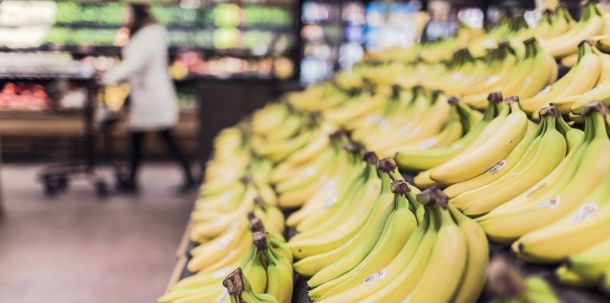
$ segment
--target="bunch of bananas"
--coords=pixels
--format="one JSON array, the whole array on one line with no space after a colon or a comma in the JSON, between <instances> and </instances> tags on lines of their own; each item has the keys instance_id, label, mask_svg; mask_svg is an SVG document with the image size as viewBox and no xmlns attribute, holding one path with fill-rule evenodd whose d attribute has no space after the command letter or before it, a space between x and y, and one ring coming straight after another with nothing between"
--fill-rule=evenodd
<instances>
[{"instance_id":1,"label":"bunch of bananas","mask_svg":"<svg viewBox=\"0 0 610 303\"><path fill-rule=\"evenodd\" d=\"M518 143L505 157L478 176L452 184L445 189L445 193L451 198L450 202L469 216L479 216L487 213L503 204L518 195L528 190L557 167L566 156L570 138L576 141L581 138L571 138L566 136L571 133L577 135L581 133L580 131L569 127L562 118L558 110L552 107L543 110L543 120L534 130L524 136ZM571 142L573 146L579 143Z\"/></svg>"},{"instance_id":2,"label":"bunch of bananas","mask_svg":"<svg viewBox=\"0 0 610 303\"><path fill-rule=\"evenodd\" d=\"M294 270L301 275L309 277L308 285L313 289L308 293L313 300L323 302L396 302L409 297L411 302L441 302L453 298L458 302L472 301L478 297L484 283L484 274L488 252L486 239L480 227L454 209L442 209L433 202L443 201L442 193L437 190L428 193L418 202L415 196L420 191L408 185L400 175L393 160L389 157L380 161L372 152L363 153L351 144L344 144L346 148L339 149L344 158L336 165L342 167L328 182L330 186L320 188L302 208L287 219L287 223L295 226L298 232L287 244L298 261L294 263ZM442 292L429 292L441 279L444 286ZM451 267L451 274L439 278L438 271ZM457 252L453 257L447 258L443 252L449 250Z\"/></svg>"},{"instance_id":3,"label":"bunch of bananas","mask_svg":"<svg viewBox=\"0 0 610 303\"><path fill-rule=\"evenodd\" d=\"M489 104L482 120L471 129L473 136L467 135L454 144L462 148L454 148L450 147L443 149L443 161L439 164L418 174L415 178L415 183L425 187L435 185L449 185L468 180L485 172L502 160L512 151L523 138L534 126L528 122L527 115L519 108L518 98L512 97L507 98L506 102L502 102L501 94L495 93L489 96ZM398 153L396 157L399 165L413 161L403 153Z\"/></svg>"},{"instance_id":4,"label":"bunch of bananas","mask_svg":"<svg viewBox=\"0 0 610 303\"><path fill-rule=\"evenodd\" d=\"M587 40L599 35L608 34L609 20L603 8L598 6L594 1L589 1L583 5L580 19L578 22L574 22L564 8L560 8L558 15L560 15L559 21L555 25L555 29L551 18L551 24L545 22L540 25L541 29L547 28L554 33L549 36L542 36L541 43L545 51L556 58L560 58L576 54L577 52L577 47L582 41Z\"/></svg>"},{"instance_id":5,"label":"bunch of bananas","mask_svg":"<svg viewBox=\"0 0 610 303\"><path fill-rule=\"evenodd\" d=\"M226 277L222 282L222 286L216 285L213 287L221 289L223 285L226 289L222 294L220 298L212 302L253 303L285 303L291 301L292 293L293 274L290 253L282 247L280 248L274 247L272 236L268 238L264 232L258 231L254 233L253 245L249 252L248 256L243 260L242 267L237 268ZM210 302L198 298L187 302Z\"/></svg>"},{"instance_id":6,"label":"bunch of bananas","mask_svg":"<svg viewBox=\"0 0 610 303\"><path fill-rule=\"evenodd\" d=\"M180 303L203 302L229 302L229 298L221 283L224 277L235 268L242 268L245 275L252 281L250 289L256 294L267 294L275 299L275 302L291 302L293 273L292 268L292 256L282 237L272 233L266 233L263 222L251 212L246 220L250 227L239 233L229 234L197 247L191 253L194 257L188 265L190 271L197 274L181 280L175 284L162 296L158 299L159 303L175 302ZM242 247L237 254L231 249L225 257L217 254L227 253L227 248L233 244Z\"/></svg>"},{"instance_id":7,"label":"bunch of bananas","mask_svg":"<svg viewBox=\"0 0 610 303\"><path fill-rule=\"evenodd\" d=\"M477 219L489 237L495 241L504 242L517 241L514 247L520 254L530 257L537 257L529 247L527 240L531 239L534 243L546 232L554 233L550 225L556 222L562 221L564 216L573 216L575 211L587 201L588 196L602 181L606 175L610 173L610 142L605 121L605 115L609 110L600 102L596 102L587 106L585 117L585 134L582 140L554 170L531 188L483 216ZM537 258L544 260L544 254Z\"/></svg>"},{"instance_id":8,"label":"bunch of bananas","mask_svg":"<svg viewBox=\"0 0 610 303\"><path fill-rule=\"evenodd\" d=\"M282 213L277 207L267 203L263 196L275 194L272 192L261 191L252 178L246 175L235 181L229 189L215 194L204 195L197 200L191 216L190 239L195 242L202 243L217 237L226 232L236 228L235 226L240 224L240 219L245 217L247 213L253 211L262 218L265 222L269 222L268 229L277 234L283 234L284 226L284 218ZM206 189L205 185L201 189Z\"/></svg>"},{"instance_id":9,"label":"bunch of bananas","mask_svg":"<svg viewBox=\"0 0 610 303\"><path fill-rule=\"evenodd\" d=\"M394 86L394 94L389 98L383 98L377 108L357 111L364 114L347 116L340 120L333 116L333 112L327 112L325 117L328 117L343 128L350 131L352 139L362 144L369 150L373 150L382 157L393 156L397 150L405 151L410 150L424 150L436 147L444 147L452 144L460 138L481 118L481 114L461 104L453 97L448 98L440 91L428 91L419 85L407 91Z\"/></svg>"},{"instance_id":10,"label":"bunch of bananas","mask_svg":"<svg viewBox=\"0 0 610 303\"><path fill-rule=\"evenodd\" d=\"M483 233L478 225L451 207L447 208L446 197L438 190L428 190L415 196L405 181L397 180L390 184L395 196L385 213L390 212L379 235L369 235L378 242L369 248L370 252L361 260L353 263L353 268L345 267L341 270L333 264L322 269L309 280L308 284L313 287L309 295L318 302L474 302L479 295L484 285L488 254L487 242ZM323 280L317 279L323 273L327 277L329 267L337 277L320 284ZM347 251L345 259L349 258L349 262L339 262L344 264L352 262L357 253ZM401 212L408 217L399 222L398 217ZM414 226L404 227L406 222L410 222ZM386 163L380 166L385 169L390 165ZM393 231L401 228L402 232Z\"/></svg>"}]
</instances>

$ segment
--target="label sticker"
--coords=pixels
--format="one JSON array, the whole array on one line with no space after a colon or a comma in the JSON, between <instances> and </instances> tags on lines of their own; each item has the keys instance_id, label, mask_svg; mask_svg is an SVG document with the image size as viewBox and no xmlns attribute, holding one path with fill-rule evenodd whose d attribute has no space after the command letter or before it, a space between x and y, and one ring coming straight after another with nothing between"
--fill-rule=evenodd
<instances>
[{"instance_id":1,"label":"label sticker","mask_svg":"<svg viewBox=\"0 0 610 303\"><path fill-rule=\"evenodd\" d=\"M225 248L232 242L234 237L233 232L229 233L231 234L228 234L219 240L218 247L219 250L223 250Z\"/></svg>"},{"instance_id":2,"label":"label sticker","mask_svg":"<svg viewBox=\"0 0 610 303\"><path fill-rule=\"evenodd\" d=\"M458 72L455 73L454 72L450 78L453 80L461 80L463 77L462 73Z\"/></svg>"},{"instance_id":3,"label":"label sticker","mask_svg":"<svg viewBox=\"0 0 610 303\"><path fill-rule=\"evenodd\" d=\"M377 272L371 275L364 280L364 283L367 284L384 278L386 274L386 269L384 269L382 270Z\"/></svg>"},{"instance_id":4,"label":"label sticker","mask_svg":"<svg viewBox=\"0 0 610 303\"><path fill-rule=\"evenodd\" d=\"M422 140L419 144L422 149L427 149L432 147L437 144L437 142L436 138L429 138L431 139Z\"/></svg>"},{"instance_id":5,"label":"label sticker","mask_svg":"<svg viewBox=\"0 0 610 303\"><path fill-rule=\"evenodd\" d=\"M390 129L392 125L391 124L388 119L384 119L379 122L379 126L381 130L386 130Z\"/></svg>"},{"instance_id":6,"label":"label sticker","mask_svg":"<svg viewBox=\"0 0 610 303\"><path fill-rule=\"evenodd\" d=\"M322 192L327 193L334 189L335 185L335 181L336 180L332 179L325 183L325 184L323 188L322 187Z\"/></svg>"},{"instance_id":7,"label":"label sticker","mask_svg":"<svg viewBox=\"0 0 610 303\"><path fill-rule=\"evenodd\" d=\"M228 202L232 197L233 196L232 192L226 192L221 195L220 200L224 202Z\"/></svg>"},{"instance_id":8,"label":"label sticker","mask_svg":"<svg viewBox=\"0 0 610 303\"><path fill-rule=\"evenodd\" d=\"M408 135L410 131L411 127L411 125L406 125L402 127L401 128L399 132L402 137L403 135L403 137Z\"/></svg>"},{"instance_id":9,"label":"label sticker","mask_svg":"<svg viewBox=\"0 0 610 303\"><path fill-rule=\"evenodd\" d=\"M575 222L574 223L583 221L590 217L595 213L598 211L599 207L598 205L594 203L588 202L581 206L571 218L571 222Z\"/></svg>"},{"instance_id":10,"label":"label sticker","mask_svg":"<svg viewBox=\"0 0 610 303\"><path fill-rule=\"evenodd\" d=\"M501 160L501 161L497 163L493 166L486 172L489 174L494 174L502 169L507 163L507 161L505 160Z\"/></svg>"},{"instance_id":11,"label":"label sticker","mask_svg":"<svg viewBox=\"0 0 610 303\"><path fill-rule=\"evenodd\" d=\"M559 206L560 204L560 195L556 195L558 196L553 197L542 202L538 204L538 207L541 208L549 208L553 209Z\"/></svg>"},{"instance_id":12,"label":"label sticker","mask_svg":"<svg viewBox=\"0 0 610 303\"><path fill-rule=\"evenodd\" d=\"M324 201L324 206L325 208L329 208L337 203L338 198L337 197L337 193L334 191L328 195Z\"/></svg>"},{"instance_id":13,"label":"label sticker","mask_svg":"<svg viewBox=\"0 0 610 303\"><path fill-rule=\"evenodd\" d=\"M313 175L316 171L317 170L316 167L309 167L304 171L303 175L305 175L302 177L308 177Z\"/></svg>"},{"instance_id":14,"label":"label sticker","mask_svg":"<svg viewBox=\"0 0 610 303\"><path fill-rule=\"evenodd\" d=\"M531 188L525 193L525 196L528 197L539 189L543 187L546 184L543 182L539 182Z\"/></svg>"},{"instance_id":15,"label":"label sticker","mask_svg":"<svg viewBox=\"0 0 610 303\"><path fill-rule=\"evenodd\" d=\"M491 84L499 80L499 76L495 75L487 79L484 83L487 84Z\"/></svg>"}]
</instances>

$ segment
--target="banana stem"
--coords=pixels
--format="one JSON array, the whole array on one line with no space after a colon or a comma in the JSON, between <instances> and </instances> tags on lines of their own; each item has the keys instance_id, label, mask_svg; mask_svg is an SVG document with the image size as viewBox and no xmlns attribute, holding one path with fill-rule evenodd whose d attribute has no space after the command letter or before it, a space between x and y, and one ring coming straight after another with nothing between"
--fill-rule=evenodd
<instances>
[{"instance_id":1,"label":"banana stem","mask_svg":"<svg viewBox=\"0 0 610 303\"><path fill-rule=\"evenodd\" d=\"M238 302L241 302L241 293L245 290L244 285L243 277L243 273L241 268L237 268L237 269L230 273L222 282L223 286L227 289L228 293L233 297L239 298Z\"/></svg>"}]
</instances>

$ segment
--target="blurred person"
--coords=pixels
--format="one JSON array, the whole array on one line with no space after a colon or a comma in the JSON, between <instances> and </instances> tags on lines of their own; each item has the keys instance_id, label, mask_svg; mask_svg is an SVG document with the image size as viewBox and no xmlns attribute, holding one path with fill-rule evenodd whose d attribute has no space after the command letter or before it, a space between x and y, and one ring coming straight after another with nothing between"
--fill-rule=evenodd
<instances>
[{"instance_id":1,"label":"blurred person","mask_svg":"<svg viewBox=\"0 0 610 303\"><path fill-rule=\"evenodd\" d=\"M194 187L195 183L191 171L190 164L176 140L172 131L178 120L179 115L175 89L168 71L168 56L167 33L165 27L157 22L151 14L147 4L129 4L128 9L128 15L126 26L129 31L129 42L122 49L122 63L107 71L103 77L102 82L107 85L127 81L131 88L129 118L128 124L130 132L130 165L127 177L119 178L119 190L126 191L136 191L138 187L138 173L142 158L142 144L146 134L155 133L165 144L168 149L181 166L184 178L183 184L179 187L179 191L186 191Z\"/></svg>"}]
</instances>

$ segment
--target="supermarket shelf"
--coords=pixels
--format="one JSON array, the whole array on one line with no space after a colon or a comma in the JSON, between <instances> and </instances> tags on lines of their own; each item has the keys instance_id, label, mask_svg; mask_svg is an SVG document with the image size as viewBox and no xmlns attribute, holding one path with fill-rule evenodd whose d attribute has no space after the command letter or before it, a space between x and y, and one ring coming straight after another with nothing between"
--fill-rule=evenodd
<instances>
[{"instance_id":1,"label":"supermarket shelf","mask_svg":"<svg viewBox=\"0 0 610 303\"><path fill-rule=\"evenodd\" d=\"M94 76L88 76L76 74L52 73L34 73L26 72L28 73L20 72L16 72L4 73L0 72L0 79L20 80L56 80L60 79L62 80L85 81L89 81L94 79Z\"/></svg>"},{"instance_id":2,"label":"supermarket shelf","mask_svg":"<svg viewBox=\"0 0 610 303\"><path fill-rule=\"evenodd\" d=\"M117 46L113 46L109 45L105 46L97 45L98 46L88 45L72 45L46 44L39 47L33 48L23 48L19 49L5 48L0 48L0 52L24 52L47 51L67 52L72 54L81 55L96 55L117 56L121 56L121 48ZM225 57L234 57L246 59L250 59L267 58L271 56L267 55L253 55L249 49L219 49L203 48L195 46L169 46L169 53L171 57L185 52L197 52L202 53L208 57L218 56ZM272 54L275 55L289 55L287 54Z\"/></svg>"},{"instance_id":3,"label":"supermarket shelf","mask_svg":"<svg viewBox=\"0 0 610 303\"><path fill-rule=\"evenodd\" d=\"M251 24L245 25L241 24L233 27L241 31L248 31L252 30L265 31L277 33L294 33L293 24L278 25L264 24ZM191 24L177 24L179 23L165 25L168 31L186 31L195 33L201 31L213 31L222 27L217 26L212 23L206 22L195 22ZM55 23L54 27L68 28L73 29L108 29L117 30L123 26L123 24L103 24L91 22L81 22L79 23Z\"/></svg>"}]
</instances>

